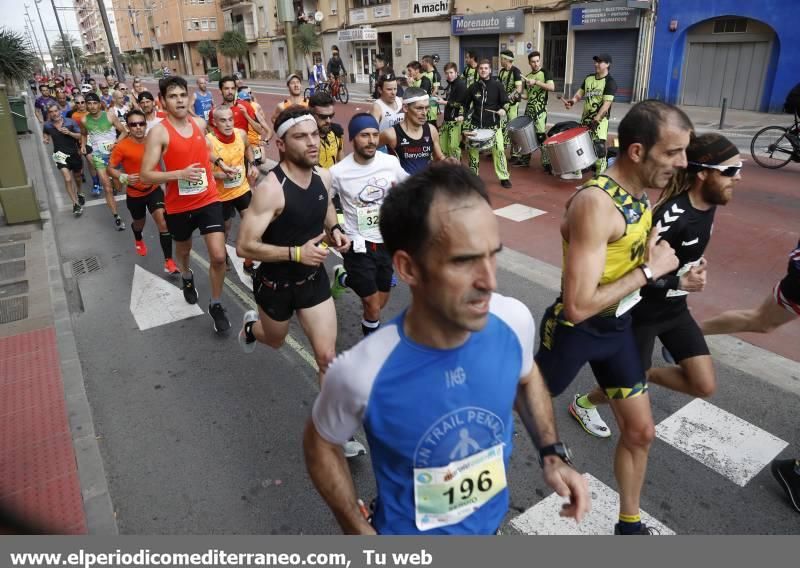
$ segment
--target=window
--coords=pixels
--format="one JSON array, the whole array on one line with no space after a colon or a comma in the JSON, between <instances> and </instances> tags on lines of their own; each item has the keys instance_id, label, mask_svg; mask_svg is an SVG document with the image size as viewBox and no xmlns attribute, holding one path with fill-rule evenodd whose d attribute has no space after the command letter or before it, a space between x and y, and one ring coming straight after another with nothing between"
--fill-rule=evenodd
<instances>
[{"instance_id":1,"label":"window","mask_svg":"<svg viewBox=\"0 0 800 568\"><path fill-rule=\"evenodd\" d=\"M206 31L209 29L209 24L207 19L203 19L202 21L201 19L201 30Z\"/></svg>"},{"instance_id":2,"label":"window","mask_svg":"<svg viewBox=\"0 0 800 568\"><path fill-rule=\"evenodd\" d=\"M200 26L200 21L197 19L193 19L192 22L192 30L194 31L198 31L201 29Z\"/></svg>"},{"instance_id":3,"label":"window","mask_svg":"<svg viewBox=\"0 0 800 568\"><path fill-rule=\"evenodd\" d=\"M720 33L745 33L747 30L747 19L743 18L725 18L715 20L714 25L713 33L717 34Z\"/></svg>"},{"instance_id":4,"label":"window","mask_svg":"<svg viewBox=\"0 0 800 568\"><path fill-rule=\"evenodd\" d=\"M216 18L210 18L209 21L209 29L212 31L216 31L217 29L217 23Z\"/></svg>"},{"instance_id":5,"label":"window","mask_svg":"<svg viewBox=\"0 0 800 568\"><path fill-rule=\"evenodd\" d=\"M191 20L185 20L186 24L186 27L187 31L191 31L192 29Z\"/></svg>"},{"instance_id":6,"label":"window","mask_svg":"<svg viewBox=\"0 0 800 568\"><path fill-rule=\"evenodd\" d=\"M355 8L365 8L378 5L390 4L392 0L354 0L353 4Z\"/></svg>"},{"instance_id":7,"label":"window","mask_svg":"<svg viewBox=\"0 0 800 568\"><path fill-rule=\"evenodd\" d=\"M160 37L160 27L158 25L155 28L157 38L158 37Z\"/></svg>"}]
</instances>

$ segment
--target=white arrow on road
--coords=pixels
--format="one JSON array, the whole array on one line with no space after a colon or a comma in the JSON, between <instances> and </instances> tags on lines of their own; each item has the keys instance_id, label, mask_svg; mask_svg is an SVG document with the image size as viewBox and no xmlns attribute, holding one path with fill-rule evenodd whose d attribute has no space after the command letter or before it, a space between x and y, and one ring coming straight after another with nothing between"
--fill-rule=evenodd
<instances>
[{"instance_id":1,"label":"white arrow on road","mask_svg":"<svg viewBox=\"0 0 800 568\"><path fill-rule=\"evenodd\" d=\"M141 331L204 314L201 308L196 305L188 304L185 300L182 292L179 288L135 264L131 294L130 309Z\"/></svg>"},{"instance_id":2,"label":"white arrow on road","mask_svg":"<svg viewBox=\"0 0 800 568\"><path fill-rule=\"evenodd\" d=\"M249 290L253 291L253 284L252 277L244 271L244 260L237 255L235 247L232 246L226 243L226 247L228 255L232 262L236 272L240 280Z\"/></svg>"}]
</instances>

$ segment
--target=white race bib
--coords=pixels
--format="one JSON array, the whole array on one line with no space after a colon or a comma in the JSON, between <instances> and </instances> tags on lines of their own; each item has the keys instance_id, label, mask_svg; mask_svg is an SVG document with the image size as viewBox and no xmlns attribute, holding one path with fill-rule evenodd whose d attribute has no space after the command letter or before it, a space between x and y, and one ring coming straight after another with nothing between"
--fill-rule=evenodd
<instances>
[{"instance_id":1,"label":"white race bib","mask_svg":"<svg viewBox=\"0 0 800 568\"><path fill-rule=\"evenodd\" d=\"M201 179L197 181L189 181L181 179L178 182L179 195L194 195L202 193L206 191L208 187L208 181L206 171L203 169Z\"/></svg>"},{"instance_id":2,"label":"white race bib","mask_svg":"<svg viewBox=\"0 0 800 568\"><path fill-rule=\"evenodd\" d=\"M356 208L358 232L362 234L366 234L379 228L380 212L380 205L375 204Z\"/></svg>"},{"instance_id":3,"label":"white race bib","mask_svg":"<svg viewBox=\"0 0 800 568\"><path fill-rule=\"evenodd\" d=\"M60 151L55 153L52 156L53 160L58 164L65 165L69 155Z\"/></svg>"},{"instance_id":4,"label":"white race bib","mask_svg":"<svg viewBox=\"0 0 800 568\"><path fill-rule=\"evenodd\" d=\"M421 531L456 524L469 516L506 488L507 484L503 454L503 444L498 444L485 450L442 467L424 468L414 468L414 491L416 526Z\"/></svg>"},{"instance_id":5,"label":"white race bib","mask_svg":"<svg viewBox=\"0 0 800 568\"><path fill-rule=\"evenodd\" d=\"M243 170L242 166L236 166L237 171L236 175L232 178L227 177L223 179L223 187L226 189L232 189L238 187L242 184L243 180Z\"/></svg>"},{"instance_id":6,"label":"white race bib","mask_svg":"<svg viewBox=\"0 0 800 568\"><path fill-rule=\"evenodd\" d=\"M210 114L210 110L204 110L203 112L203 116L204 120L208 121L209 116Z\"/></svg>"},{"instance_id":7,"label":"white race bib","mask_svg":"<svg viewBox=\"0 0 800 568\"><path fill-rule=\"evenodd\" d=\"M615 315L619 317L626 313L641 301L640 289L636 289L636 290L632 292L624 297L619 301Z\"/></svg>"},{"instance_id":8,"label":"white race bib","mask_svg":"<svg viewBox=\"0 0 800 568\"><path fill-rule=\"evenodd\" d=\"M102 141L99 145L99 150L101 153L110 154L112 150L112 148L115 143L116 142L106 141Z\"/></svg>"},{"instance_id":9,"label":"white race bib","mask_svg":"<svg viewBox=\"0 0 800 568\"><path fill-rule=\"evenodd\" d=\"M257 161L262 159L263 155L262 150L260 145L255 145L253 149L254 155L254 160Z\"/></svg>"},{"instance_id":10,"label":"white race bib","mask_svg":"<svg viewBox=\"0 0 800 568\"><path fill-rule=\"evenodd\" d=\"M679 279L685 274L692 268L699 265L701 261L699 258L697 261L687 263L680 268L677 273ZM677 297L689 295L689 291L675 289L667 290L666 297Z\"/></svg>"}]
</instances>

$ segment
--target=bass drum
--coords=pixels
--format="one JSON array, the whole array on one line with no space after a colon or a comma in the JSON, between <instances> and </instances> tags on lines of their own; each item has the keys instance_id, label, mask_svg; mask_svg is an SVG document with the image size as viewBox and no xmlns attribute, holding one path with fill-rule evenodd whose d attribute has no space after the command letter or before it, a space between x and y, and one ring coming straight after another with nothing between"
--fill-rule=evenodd
<instances>
[{"instance_id":1,"label":"bass drum","mask_svg":"<svg viewBox=\"0 0 800 568\"><path fill-rule=\"evenodd\" d=\"M580 171L594 164L597 158L594 143L588 129L584 127L579 127L564 131L548 138L542 146L550 161L553 173L557 175L570 172Z\"/></svg>"}]
</instances>

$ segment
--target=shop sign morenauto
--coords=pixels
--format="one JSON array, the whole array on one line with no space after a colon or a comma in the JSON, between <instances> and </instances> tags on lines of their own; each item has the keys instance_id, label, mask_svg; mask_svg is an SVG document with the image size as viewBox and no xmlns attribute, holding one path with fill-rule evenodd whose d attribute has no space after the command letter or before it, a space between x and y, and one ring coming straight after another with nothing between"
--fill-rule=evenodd
<instances>
[{"instance_id":1,"label":"shop sign morenauto","mask_svg":"<svg viewBox=\"0 0 800 568\"><path fill-rule=\"evenodd\" d=\"M440 16L449 14L450 9L449 0L413 0L412 5L412 17L418 18Z\"/></svg>"},{"instance_id":2,"label":"shop sign morenauto","mask_svg":"<svg viewBox=\"0 0 800 568\"><path fill-rule=\"evenodd\" d=\"M496 34L515 33L520 33L524 32L524 11L520 9L485 13L456 15L451 17L452 35Z\"/></svg>"}]
</instances>

